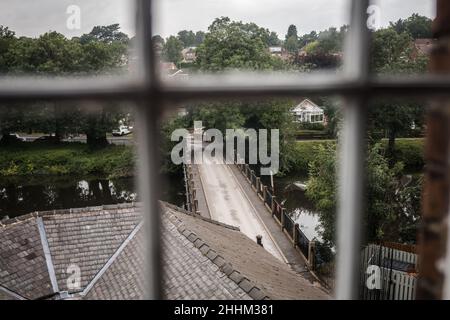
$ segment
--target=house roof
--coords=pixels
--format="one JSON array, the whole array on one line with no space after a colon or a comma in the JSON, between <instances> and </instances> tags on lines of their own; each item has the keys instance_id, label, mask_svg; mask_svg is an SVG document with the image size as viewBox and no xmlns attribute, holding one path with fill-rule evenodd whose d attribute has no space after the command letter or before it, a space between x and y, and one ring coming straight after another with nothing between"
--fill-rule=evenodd
<instances>
[{"instance_id":1,"label":"house roof","mask_svg":"<svg viewBox=\"0 0 450 320\"><path fill-rule=\"evenodd\" d=\"M0 225L0 299L20 299L61 298L60 292L68 291L70 297L78 299L140 299L144 297L143 276L144 257L143 250L143 231L139 204L124 204L120 205L35 213L6 221ZM195 215L169 204L163 203L161 236L163 252L163 292L167 299L314 299L327 298L326 293L292 270L244 235L236 228ZM78 266L81 278L80 287L75 289L69 286L71 273L67 268L72 265Z\"/></svg>"},{"instance_id":2,"label":"house roof","mask_svg":"<svg viewBox=\"0 0 450 320\"><path fill-rule=\"evenodd\" d=\"M434 44L436 43L436 40L434 39L422 38L424 39L418 39L414 40L414 45L418 52L424 55L428 55L430 54Z\"/></svg>"},{"instance_id":3,"label":"house roof","mask_svg":"<svg viewBox=\"0 0 450 320\"><path fill-rule=\"evenodd\" d=\"M303 101L296 106L293 110L293 112L299 113L300 112L323 112L323 109L309 99L304 99Z\"/></svg>"}]
</instances>

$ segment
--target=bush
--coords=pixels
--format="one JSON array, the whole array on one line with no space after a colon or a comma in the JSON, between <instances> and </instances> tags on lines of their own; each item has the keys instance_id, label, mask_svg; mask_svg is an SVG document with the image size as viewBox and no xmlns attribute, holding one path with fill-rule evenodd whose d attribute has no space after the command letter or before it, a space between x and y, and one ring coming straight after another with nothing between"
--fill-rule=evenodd
<instances>
[{"instance_id":1,"label":"bush","mask_svg":"<svg viewBox=\"0 0 450 320\"><path fill-rule=\"evenodd\" d=\"M0 176L21 176L44 175L96 175L111 178L130 176L134 175L135 154L132 146L110 146L97 150L90 149L87 145L74 143L66 143L57 145L39 144L23 144L16 146L5 147L0 147Z\"/></svg>"},{"instance_id":2,"label":"bush","mask_svg":"<svg viewBox=\"0 0 450 320\"><path fill-rule=\"evenodd\" d=\"M404 165L404 170L407 172L417 172L422 170L425 164L424 159L424 139L418 138L411 139L407 138L397 138L395 145L394 158L395 162L402 162ZM387 140L383 140L382 143L383 148L387 148Z\"/></svg>"},{"instance_id":3,"label":"bush","mask_svg":"<svg viewBox=\"0 0 450 320\"><path fill-rule=\"evenodd\" d=\"M335 141L331 140L307 140L305 141L297 141L294 150L294 158L292 167L291 171L301 173L307 173L309 170L309 164L317 157L318 151L318 146L322 145L335 144Z\"/></svg>"}]
</instances>

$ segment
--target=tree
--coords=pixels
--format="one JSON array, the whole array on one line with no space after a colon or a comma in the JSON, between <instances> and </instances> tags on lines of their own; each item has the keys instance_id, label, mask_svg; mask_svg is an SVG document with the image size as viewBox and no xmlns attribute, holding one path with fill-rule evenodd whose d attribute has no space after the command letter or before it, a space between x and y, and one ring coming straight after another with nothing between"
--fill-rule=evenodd
<instances>
[{"instance_id":1,"label":"tree","mask_svg":"<svg viewBox=\"0 0 450 320\"><path fill-rule=\"evenodd\" d=\"M276 46L280 46L281 45L281 41L278 37L278 36L276 32L270 32L270 33L267 40L267 45L270 47Z\"/></svg>"},{"instance_id":2,"label":"tree","mask_svg":"<svg viewBox=\"0 0 450 320\"><path fill-rule=\"evenodd\" d=\"M420 215L420 193L421 181L414 181L410 184L402 184L400 178L403 171L402 163L392 168L388 166L388 160L382 156L379 145L375 145L369 151L367 156L366 201L367 206L363 221L365 228L368 242L388 241L399 242L409 242L414 241ZM306 195L315 205L319 213L319 218L322 226L321 235L325 242L331 245L335 245L337 198L337 186L336 171L337 161L335 144L318 145L316 158L310 165Z\"/></svg>"},{"instance_id":3,"label":"tree","mask_svg":"<svg viewBox=\"0 0 450 320\"><path fill-rule=\"evenodd\" d=\"M286 42L289 38L294 37L296 39L298 39L298 35L297 28L295 25L291 24L288 28L287 34L286 34L285 38Z\"/></svg>"},{"instance_id":4,"label":"tree","mask_svg":"<svg viewBox=\"0 0 450 320\"><path fill-rule=\"evenodd\" d=\"M414 57L412 54L411 36L407 33L397 33L392 27L376 31L373 35L372 48L372 56L371 67L373 72L394 74L405 73L422 73L426 71L428 57L424 56ZM390 159L390 166L394 165L395 141L398 135L410 132L413 124L420 127L423 122L424 112L425 108L420 103L414 102L405 102L405 100L393 100L379 99L374 101L373 106L369 112L369 120L370 134L371 138L375 140L382 137L376 135L378 131L385 131L389 141L388 144L387 155Z\"/></svg>"},{"instance_id":5,"label":"tree","mask_svg":"<svg viewBox=\"0 0 450 320\"><path fill-rule=\"evenodd\" d=\"M232 21L228 17L223 17L215 20L208 29L203 43L197 48L197 58L196 62L200 70L209 71L218 71L228 69L244 69L257 70L282 69L284 66L281 60L271 56L267 49L267 38L270 34L267 30L259 27L253 23L243 24L245 23Z\"/></svg>"},{"instance_id":6,"label":"tree","mask_svg":"<svg viewBox=\"0 0 450 320\"><path fill-rule=\"evenodd\" d=\"M179 32L178 33L178 38L183 44L184 48L195 46L196 42L196 36L194 32L192 31L183 30Z\"/></svg>"},{"instance_id":7,"label":"tree","mask_svg":"<svg viewBox=\"0 0 450 320\"><path fill-rule=\"evenodd\" d=\"M9 61L7 61L6 55L10 49L12 43L16 40L14 32L8 29L8 27L4 27L0 24L0 73L3 73L8 70L9 66L8 67Z\"/></svg>"},{"instance_id":8,"label":"tree","mask_svg":"<svg viewBox=\"0 0 450 320\"><path fill-rule=\"evenodd\" d=\"M106 26L95 26L89 34L85 34L80 37L80 42L83 44L87 43L91 41L99 41L110 44L114 42L128 43L129 39L125 33L121 32L119 24L113 24Z\"/></svg>"},{"instance_id":9,"label":"tree","mask_svg":"<svg viewBox=\"0 0 450 320\"><path fill-rule=\"evenodd\" d=\"M298 50L299 46L298 45L298 41L296 37L294 36L288 37L285 43L285 47L288 52L295 54Z\"/></svg>"},{"instance_id":10,"label":"tree","mask_svg":"<svg viewBox=\"0 0 450 320\"><path fill-rule=\"evenodd\" d=\"M398 33L408 33L413 39L426 38L433 38L432 27L432 20L429 18L415 13L406 19L400 19L394 23L392 21L389 26Z\"/></svg>"},{"instance_id":11,"label":"tree","mask_svg":"<svg viewBox=\"0 0 450 320\"><path fill-rule=\"evenodd\" d=\"M310 43L315 41L318 40L318 35L316 31L312 31L308 34L306 34L300 37L299 40L299 47L301 48L305 46Z\"/></svg>"},{"instance_id":12,"label":"tree","mask_svg":"<svg viewBox=\"0 0 450 320\"><path fill-rule=\"evenodd\" d=\"M91 32L78 38L68 39L62 34L55 32L48 32L35 39L25 37L17 38L6 28L0 27L0 48L3 52L0 58L0 71L9 74L17 74L24 73L64 75L82 75L86 73L116 73L127 65L128 36L119 31L119 25L94 27ZM46 133L54 133L56 142L66 134L74 132L78 133L83 132L88 135L88 142L93 145L103 145L106 141L106 132L110 131L122 114L120 110L104 112L101 109L97 115L92 114L86 115L79 105L74 105L70 112L59 103L50 103L36 102L29 105L26 110L22 108L3 108L0 120L0 127L3 134L3 139L8 138L9 133L21 130L31 131L35 130ZM8 42L6 46L5 38Z\"/></svg>"},{"instance_id":13,"label":"tree","mask_svg":"<svg viewBox=\"0 0 450 320\"><path fill-rule=\"evenodd\" d=\"M160 35L156 35L152 37L152 41L154 45L159 45L164 46L165 42L164 37L163 39Z\"/></svg>"},{"instance_id":14,"label":"tree","mask_svg":"<svg viewBox=\"0 0 450 320\"><path fill-rule=\"evenodd\" d=\"M200 46L203 42L205 38L205 32L201 31L197 31L195 35L195 45L196 47Z\"/></svg>"},{"instance_id":15,"label":"tree","mask_svg":"<svg viewBox=\"0 0 450 320\"><path fill-rule=\"evenodd\" d=\"M171 36L166 40L165 46L164 44L162 55L163 54L164 59L165 59L170 62L177 64L182 60L182 54L183 44L177 37Z\"/></svg>"}]
</instances>

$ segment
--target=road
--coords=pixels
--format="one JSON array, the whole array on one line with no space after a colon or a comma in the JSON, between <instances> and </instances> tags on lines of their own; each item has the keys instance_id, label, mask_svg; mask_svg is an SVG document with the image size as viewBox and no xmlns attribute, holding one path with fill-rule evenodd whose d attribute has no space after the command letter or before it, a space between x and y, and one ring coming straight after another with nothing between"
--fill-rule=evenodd
<instances>
[{"instance_id":1,"label":"road","mask_svg":"<svg viewBox=\"0 0 450 320\"><path fill-rule=\"evenodd\" d=\"M242 232L251 239L256 242L256 235L262 235L263 245L266 250L281 261L285 262L283 255L278 247L263 224L251 203L242 190L233 173L227 165L223 164L218 164L210 159L204 159L203 164L198 165L200 175L205 193L206 199L212 219L227 224L239 227ZM194 145L195 152L201 152L201 146Z\"/></svg>"}]
</instances>

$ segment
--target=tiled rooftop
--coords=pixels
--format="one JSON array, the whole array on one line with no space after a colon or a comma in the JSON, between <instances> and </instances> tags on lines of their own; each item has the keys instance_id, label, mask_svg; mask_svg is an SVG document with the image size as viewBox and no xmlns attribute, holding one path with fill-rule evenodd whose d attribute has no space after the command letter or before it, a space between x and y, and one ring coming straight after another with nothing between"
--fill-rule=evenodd
<instances>
[{"instance_id":1,"label":"tiled rooftop","mask_svg":"<svg viewBox=\"0 0 450 320\"><path fill-rule=\"evenodd\" d=\"M143 267L144 263L143 240L144 234L139 205L125 204L119 205L60 211L35 213L0 223L0 300L21 298L28 299L68 297L59 293L68 291L71 299L142 299L144 294ZM192 214L174 206L164 203L162 207L162 227L161 231L163 255L162 264L164 274L163 281L163 293L166 299L312 299L327 298L326 294L265 251L235 228ZM73 275L66 269L73 264L80 268L81 282L79 288L68 288L68 279Z\"/></svg>"}]
</instances>

